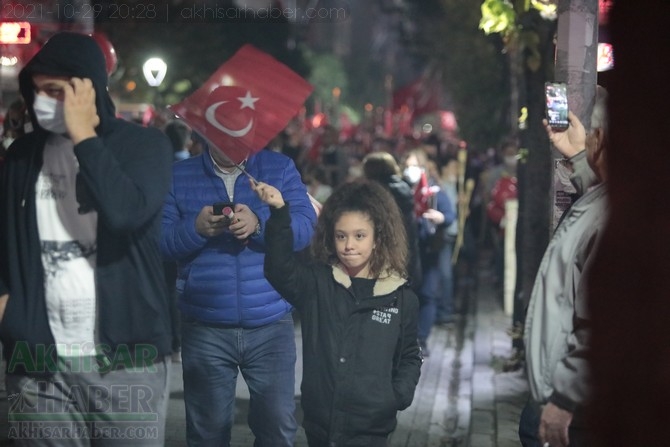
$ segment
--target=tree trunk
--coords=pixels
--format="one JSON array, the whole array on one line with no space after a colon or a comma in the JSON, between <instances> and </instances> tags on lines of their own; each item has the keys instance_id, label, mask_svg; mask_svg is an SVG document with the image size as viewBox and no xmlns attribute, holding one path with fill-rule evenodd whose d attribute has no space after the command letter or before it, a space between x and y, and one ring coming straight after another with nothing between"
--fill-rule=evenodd
<instances>
[{"instance_id":1,"label":"tree trunk","mask_svg":"<svg viewBox=\"0 0 670 447\"><path fill-rule=\"evenodd\" d=\"M551 155L548 149L549 143L541 122L544 115L544 84L553 66L553 56L554 52L553 37L556 28L555 23L541 19L535 10L527 13L525 20L539 36L541 60L541 67L533 72L525 64L522 76L522 102L528 109L528 120L526 128L520 135L521 148L527 149L527 156L524 162L520 164L518 173L519 201L519 218L517 228L517 277L513 318L513 324L517 334L521 334L525 318L525 312L542 256L548 243L549 211L548 197L550 189L551 167ZM519 351L523 351L523 343L521 337L513 338L513 346Z\"/></svg>"}]
</instances>

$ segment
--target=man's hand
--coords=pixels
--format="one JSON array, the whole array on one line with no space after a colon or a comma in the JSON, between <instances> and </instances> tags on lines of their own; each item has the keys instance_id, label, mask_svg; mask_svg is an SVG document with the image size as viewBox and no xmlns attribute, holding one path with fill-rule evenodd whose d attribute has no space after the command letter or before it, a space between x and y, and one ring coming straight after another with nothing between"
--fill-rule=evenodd
<instances>
[{"instance_id":1,"label":"man's hand","mask_svg":"<svg viewBox=\"0 0 670 447\"><path fill-rule=\"evenodd\" d=\"M0 296L0 322L1 322L4 316L4 314L7 302L9 298L9 294L5 294Z\"/></svg>"},{"instance_id":2,"label":"man's hand","mask_svg":"<svg viewBox=\"0 0 670 447\"><path fill-rule=\"evenodd\" d=\"M550 140L555 147L564 157L569 158L575 155L585 149L586 137L585 129L580 121L574 113L568 111L568 117L569 125L567 130L557 132L553 130L546 119L542 120L545 129Z\"/></svg>"},{"instance_id":3,"label":"man's hand","mask_svg":"<svg viewBox=\"0 0 670 447\"><path fill-rule=\"evenodd\" d=\"M220 215L213 215L213 206L204 206L196 219L195 225L197 233L205 237L211 238L220 234L227 230L229 226L226 226L226 216Z\"/></svg>"},{"instance_id":4,"label":"man's hand","mask_svg":"<svg viewBox=\"0 0 670 447\"><path fill-rule=\"evenodd\" d=\"M234 211L235 217L229 228L230 232L238 239L243 241L255 233L259 220L257 216L251 211L247 205L241 204L237 204Z\"/></svg>"},{"instance_id":5,"label":"man's hand","mask_svg":"<svg viewBox=\"0 0 670 447\"><path fill-rule=\"evenodd\" d=\"M549 402L542 411L539 430L539 436L542 443L547 443L552 447L568 447L569 441L568 429L572 420L573 415L571 412L562 409Z\"/></svg>"},{"instance_id":6,"label":"man's hand","mask_svg":"<svg viewBox=\"0 0 670 447\"><path fill-rule=\"evenodd\" d=\"M95 129L100 123L95 102L95 91L91 79L71 78L70 83L64 86L64 113L65 123L70 137L75 145L88 138L95 137L96 133Z\"/></svg>"}]
</instances>

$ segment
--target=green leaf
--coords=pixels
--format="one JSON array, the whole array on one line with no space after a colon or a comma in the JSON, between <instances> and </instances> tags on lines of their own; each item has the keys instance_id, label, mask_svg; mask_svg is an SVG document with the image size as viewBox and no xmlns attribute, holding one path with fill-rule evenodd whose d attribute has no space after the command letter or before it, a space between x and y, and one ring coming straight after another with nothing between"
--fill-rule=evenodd
<instances>
[{"instance_id":1,"label":"green leaf","mask_svg":"<svg viewBox=\"0 0 670 447\"><path fill-rule=\"evenodd\" d=\"M505 35L512 31L515 26L516 14L512 5L507 0L485 0L481 7L482 15L479 26L486 34L499 33Z\"/></svg>"}]
</instances>

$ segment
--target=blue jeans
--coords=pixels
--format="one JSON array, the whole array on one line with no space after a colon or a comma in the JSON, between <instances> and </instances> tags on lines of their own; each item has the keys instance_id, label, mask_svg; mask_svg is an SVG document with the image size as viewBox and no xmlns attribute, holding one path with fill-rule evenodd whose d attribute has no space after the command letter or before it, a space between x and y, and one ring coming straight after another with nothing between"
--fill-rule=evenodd
<instances>
[{"instance_id":1,"label":"blue jeans","mask_svg":"<svg viewBox=\"0 0 670 447\"><path fill-rule=\"evenodd\" d=\"M250 329L223 327L205 324L186 318L182 321L182 359L187 430L187 442L190 447L229 446L235 410L236 383L239 370L242 374L250 393L248 423L255 437L254 447L293 447L297 426L295 415L295 375L296 349L293 320L291 314L287 314L283 319L265 326Z\"/></svg>"},{"instance_id":2,"label":"blue jeans","mask_svg":"<svg viewBox=\"0 0 670 447\"><path fill-rule=\"evenodd\" d=\"M171 358L156 358L152 365L132 368L115 369L102 373L96 368L97 363L93 357L59 358L61 369L52 376L35 377L9 374L5 377L9 399L9 437L17 447L161 447L165 445L165 424L170 393Z\"/></svg>"},{"instance_id":3,"label":"blue jeans","mask_svg":"<svg viewBox=\"0 0 670 447\"><path fill-rule=\"evenodd\" d=\"M438 323L452 321L454 316L454 286L453 273L452 258L454 242L449 241L439 254L439 267L441 275L441 282L442 288L438 295L436 317Z\"/></svg>"},{"instance_id":4,"label":"blue jeans","mask_svg":"<svg viewBox=\"0 0 670 447\"><path fill-rule=\"evenodd\" d=\"M418 326L418 338L421 343L425 343L436 320L440 307L442 307L441 317L445 317L453 314L453 292L449 293L445 288L445 282L447 279L452 283L451 269L445 273L444 263L448 263L451 268L451 260L452 246L448 243L438 251L439 252L422 256L423 278L423 282L419 294L420 304ZM449 278L445 279L446 274L449 274ZM453 288L453 284L449 285Z\"/></svg>"},{"instance_id":5,"label":"blue jeans","mask_svg":"<svg viewBox=\"0 0 670 447\"><path fill-rule=\"evenodd\" d=\"M423 270L423 281L419 296L420 306L419 310L418 331L418 339L422 344L426 342L436 318L438 296L441 294L441 274L439 265L433 265Z\"/></svg>"},{"instance_id":6,"label":"blue jeans","mask_svg":"<svg viewBox=\"0 0 670 447\"><path fill-rule=\"evenodd\" d=\"M540 423L541 411L540 407L536 403L529 399L523 409L520 417L518 433L521 444L524 447L542 447L542 443L540 442L538 432Z\"/></svg>"}]
</instances>

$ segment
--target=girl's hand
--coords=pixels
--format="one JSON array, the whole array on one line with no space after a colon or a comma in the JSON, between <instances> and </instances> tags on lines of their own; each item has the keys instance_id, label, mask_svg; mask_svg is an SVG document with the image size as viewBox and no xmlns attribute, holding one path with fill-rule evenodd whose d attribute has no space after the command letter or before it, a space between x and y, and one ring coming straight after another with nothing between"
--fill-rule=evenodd
<instances>
[{"instance_id":1,"label":"girl's hand","mask_svg":"<svg viewBox=\"0 0 670 447\"><path fill-rule=\"evenodd\" d=\"M283 207L285 204L282 195L280 191L274 187L268 184L261 182L255 182L250 180L251 189L256 192L261 200L272 207L279 208Z\"/></svg>"},{"instance_id":2,"label":"girl's hand","mask_svg":"<svg viewBox=\"0 0 670 447\"><path fill-rule=\"evenodd\" d=\"M429 209L424 213L423 213L422 217L428 220L432 223L436 225L439 225L445 222L445 217L443 213L437 210L433 209Z\"/></svg>"}]
</instances>

